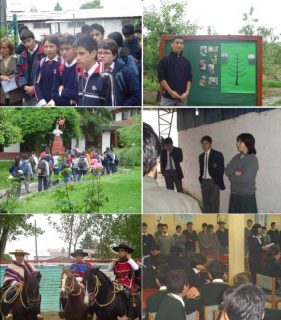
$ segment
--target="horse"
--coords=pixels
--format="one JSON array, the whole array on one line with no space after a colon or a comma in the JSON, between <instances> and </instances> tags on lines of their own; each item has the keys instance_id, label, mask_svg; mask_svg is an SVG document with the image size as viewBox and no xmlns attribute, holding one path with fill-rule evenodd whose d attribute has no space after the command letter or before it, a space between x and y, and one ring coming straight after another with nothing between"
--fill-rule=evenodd
<instances>
[{"instance_id":1,"label":"horse","mask_svg":"<svg viewBox=\"0 0 281 320\"><path fill-rule=\"evenodd\" d=\"M5 291L2 291L1 303L0 307L1 319L5 319L3 312L9 304L10 305L9 309L13 316L13 320L38 320L37 315L40 314L40 306L41 298L39 290L39 284L41 279L41 275L38 271L38 273L30 274L25 273L24 283L18 287L13 297L8 298L9 289Z\"/></svg>"},{"instance_id":2,"label":"horse","mask_svg":"<svg viewBox=\"0 0 281 320\"><path fill-rule=\"evenodd\" d=\"M97 268L93 268L85 272L83 279L85 286L85 296L84 303L91 307L91 314L96 314L99 320L115 320L119 317L126 316L126 298L124 293L124 289L122 285L116 283L112 283L108 277L101 271Z\"/></svg>"},{"instance_id":3,"label":"horse","mask_svg":"<svg viewBox=\"0 0 281 320\"><path fill-rule=\"evenodd\" d=\"M63 310L59 312L59 316L61 319L72 320L84 320L88 319L89 309L88 307L84 305L84 299L85 291L83 287L79 285L73 273L68 269L64 268L61 275L61 283L60 296L60 300L62 304Z\"/></svg>"}]
</instances>

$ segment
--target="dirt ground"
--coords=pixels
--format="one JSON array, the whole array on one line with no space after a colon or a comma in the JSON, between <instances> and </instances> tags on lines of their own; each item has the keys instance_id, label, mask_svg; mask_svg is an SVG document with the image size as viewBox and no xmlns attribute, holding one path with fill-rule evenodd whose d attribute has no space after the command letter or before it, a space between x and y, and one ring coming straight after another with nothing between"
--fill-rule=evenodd
<instances>
[{"instance_id":1,"label":"dirt ground","mask_svg":"<svg viewBox=\"0 0 281 320\"><path fill-rule=\"evenodd\" d=\"M57 311L55 312L46 312L42 313L43 319L46 320L59 320L58 312Z\"/></svg>"}]
</instances>

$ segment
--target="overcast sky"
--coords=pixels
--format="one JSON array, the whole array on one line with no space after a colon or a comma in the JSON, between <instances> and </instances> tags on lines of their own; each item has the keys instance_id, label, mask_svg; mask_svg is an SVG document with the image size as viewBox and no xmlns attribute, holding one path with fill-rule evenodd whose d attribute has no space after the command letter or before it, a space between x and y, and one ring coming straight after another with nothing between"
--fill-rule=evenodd
<instances>
[{"instance_id":1,"label":"overcast sky","mask_svg":"<svg viewBox=\"0 0 281 320\"><path fill-rule=\"evenodd\" d=\"M21 1L19 0L7 0L8 10L10 6L23 6L28 12L32 6L36 7L38 11L52 11L58 1L64 10L77 10L84 3L92 1L90 0L77 0L73 1L65 0L50 0L46 1L28 0ZM112 16L114 16L114 8L122 6L125 8L131 6L133 1L134 6L140 6L140 15L142 15L142 0L121 0L117 1L111 0L101 0L102 6L106 9L112 12Z\"/></svg>"},{"instance_id":2,"label":"overcast sky","mask_svg":"<svg viewBox=\"0 0 281 320\"><path fill-rule=\"evenodd\" d=\"M249 12L251 6L254 6L254 10L253 17L259 19L258 25L261 25L274 28L275 34L281 34L281 29L280 6L280 1L272 0L213 0L209 1L205 0L187 0L186 13L186 19L203 27L197 34L207 34L206 30L208 26L212 26L218 34L238 34L239 29L246 23L242 20L244 12ZM157 9L160 6L161 0L144 0L144 6L148 7L154 4ZM168 1L162 0L162 2L166 2Z\"/></svg>"},{"instance_id":3,"label":"overcast sky","mask_svg":"<svg viewBox=\"0 0 281 320\"><path fill-rule=\"evenodd\" d=\"M38 255L40 256L44 255L48 255L47 248L55 249L60 249L68 247L63 241L59 239L59 237L57 233L54 229L49 226L47 219L47 215L40 214L36 214L31 217L28 221L34 224L35 218L36 220L37 227L39 227L46 232L42 235L38 236ZM33 256L35 256L35 237L24 237L23 236L16 238L18 239L7 243L5 253L9 252L16 249L23 249L30 253L30 259L33 259ZM59 221L60 215L56 214L52 214L52 220Z\"/></svg>"}]
</instances>

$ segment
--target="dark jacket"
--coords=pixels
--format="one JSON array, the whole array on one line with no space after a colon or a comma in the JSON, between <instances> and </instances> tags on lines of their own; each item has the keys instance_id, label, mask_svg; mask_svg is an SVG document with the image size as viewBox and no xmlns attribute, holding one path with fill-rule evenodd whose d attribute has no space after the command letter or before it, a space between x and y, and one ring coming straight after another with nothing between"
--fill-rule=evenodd
<instances>
[{"instance_id":1,"label":"dark jacket","mask_svg":"<svg viewBox=\"0 0 281 320\"><path fill-rule=\"evenodd\" d=\"M188 81L192 82L191 64L182 54L178 55L172 52L166 56L161 59L158 65L157 74L158 72L158 78L159 82L166 80L171 89L175 91L181 95L186 91L187 83ZM171 97L165 90L163 96L171 99Z\"/></svg>"},{"instance_id":2,"label":"dark jacket","mask_svg":"<svg viewBox=\"0 0 281 320\"><path fill-rule=\"evenodd\" d=\"M196 241L198 241L198 239L197 232L193 230L191 233L187 230L184 230L183 233L185 235L186 239L186 244L185 242L186 250L189 251L191 250L195 252L196 246Z\"/></svg>"},{"instance_id":3,"label":"dark jacket","mask_svg":"<svg viewBox=\"0 0 281 320\"><path fill-rule=\"evenodd\" d=\"M217 185L219 186L221 190L224 190L225 188L223 177L225 168L224 163L224 158L222 153L218 151L211 149L210 152L208 160L208 170L209 174ZM203 152L199 157L200 171L199 181L202 182L202 180L204 172L204 168L205 152Z\"/></svg>"},{"instance_id":4,"label":"dark jacket","mask_svg":"<svg viewBox=\"0 0 281 320\"><path fill-rule=\"evenodd\" d=\"M168 293L163 299L160 304L156 315L155 320L172 320L170 319L185 320L186 318L185 309L181 302L175 298L170 296Z\"/></svg>"},{"instance_id":5,"label":"dark jacket","mask_svg":"<svg viewBox=\"0 0 281 320\"><path fill-rule=\"evenodd\" d=\"M152 247L155 243L155 241L152 235L150 234L146 234L148 235L142 235L143 254L145 257L145 255L149 255Z\"/></svg>"},{"instance_id":6,"label":"dark jacket","mask_svg":"<svg viewBox=\"0 0 281 320\"><path fill-rule=\"evenodd\" d=\"M108 73L103 73L103 66L101 63L95 70L93 74L89 77L88 82L82 69L77 76L77 92L78 98L76 98L78 102L78 106L112 106L112 88L111 77Z\"/></svg>"},{"instance_id":7,"label":"dark jacket","mask_svg":"<svg viewBox=\"0 0 281 320\"><path fill-rule=\"evenodd\" d=\"M116 101L114 105L119 106L137 106L139 102L138 90L139 88L139 81L138 76L120 59L118 57L115 61L114 69L113 69L112 73L114 84L115 97Z\"/></svg>"},{"instance_id":8,"label":"dark jacket","mask_svg":"<svg viewBox=\"0 0 281 320\"><path fill-rule=\"evenodd\" d=\"M177 147L173 147L173 149L171 153L171 156L174 162L177 173L179 178L181 179L184 177L183 174L182 170L179 163L183 161L183 156L182 149ZM162 174L164 174L167 163L167 151L166 149L162 149L160 155L160 160L161 170Z\"/></svg>"}]
</instances>

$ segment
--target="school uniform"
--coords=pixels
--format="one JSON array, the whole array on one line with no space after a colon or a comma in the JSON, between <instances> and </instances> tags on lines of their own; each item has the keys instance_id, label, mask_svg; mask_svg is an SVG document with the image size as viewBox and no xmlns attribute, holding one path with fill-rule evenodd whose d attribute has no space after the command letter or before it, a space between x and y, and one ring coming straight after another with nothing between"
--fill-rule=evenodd
<instances>
[{"instance_id":1,"label":"school uniform","mask_svg":"<svg viewBox=\"0 0 281 320\"><path fill-rule=\"evenodd\" d=\"M45 56L43 47L41 44L37 44L37 45L33 51L30 51L26 49L23 51L18 59L16 68L15 77L16 82L18 87L22 88L22 95L25 101L25 105L35 105L36 101L35 96L29 97L24 90L24 86L34 86L36 78L36 69L39 64L41 59Z\"/></svg>"},{"instance_id":2,"label":"school uniform","mask_svg":"<svg viewBox=\"0 0 281 320\"><path fill-rule=\"evenodd\" d=\"M112 101L113 91L112 80L109 74L103 72L104 68L102 63L96 62L89 71L82 70L78 74L76 84L78 89L76 90L78 97L76 98L78 102L78 106L112 106Z\"/></svg>"},{"instance_id":3,"label":"school uniform","mask_svg":"<svg viewBox=\"0 0 281 320\"><path fill-rule=\"evenodd\" d=\"M186 269L189 281L189 285L192 286L199 288L206 284L209 280L210 281L208 274L206 271L201 271L201 273L198 269L190 267Z\"/></svg>"},{"instance_id":4,"label":"school uniform","mask_svg":"<svg viewBox=\"0 0 281 320\"><path fill-rule=\"evenodd\" d=\"M165 286L161 286L158 292L154 293L147 298L147 303L146 312L147 314L152 313L157 313L160 305L162 301L167 294L167 287Z\"/></svg>"},{"instance_id":5,"label":"school uniform","mask_svg":"<svg viewBox=\"0 0 281 320\"><path fill-rule=\"evenodd\" d=\"M256 283L256 274L260 272L261 265L262 259L262 244L261 239L260 237L252 236L253 237L249 237L248 241L249 257L249 270L251 274L254 283Z\"/></svg>"},{"instance_id":6,"label":"school uniform","mask_svg":"<svg viewBox=\"0 0 281 320\"><path fill-rule=\"evenodd\" d=\"M77 66L77 61L75 58L69 65L65 60L64 64L60 64L58 71L55 75L53 83L52 94L52 98L55 102L55 106L73 106L77 104L76 93L76 81L77 75L80 70ZM64 86L62 90L58 90L60 86Z\"/></svg>"},{"instance_id":7,"label":"school uniform","mask_svg":"<svg viewBox=\"0 0 281 320\"><path fill-rule=\"evenodd\" d=\"M185 306L183 299L177 295L170 293L168 293L164 298L160 304L156 315L155 320L172 320L170 319L184 320L186 319Z\"/></svg>"},{"instance_id":8,"label":"school uniform","mask_svg":"<svg viewBox=\"0 0 281 320\"><path fill-rule=\"evenodd\" d=\"M56 74L58 70L60 63L60 59L57 55L53 60L51 60L47 57L42 60L37 67L36 71L35 92L36 99L38 103L38 105L43 105L48 104L55 105L55 103L52 97L53 82Z\"/></svg>"}]
</instances>

